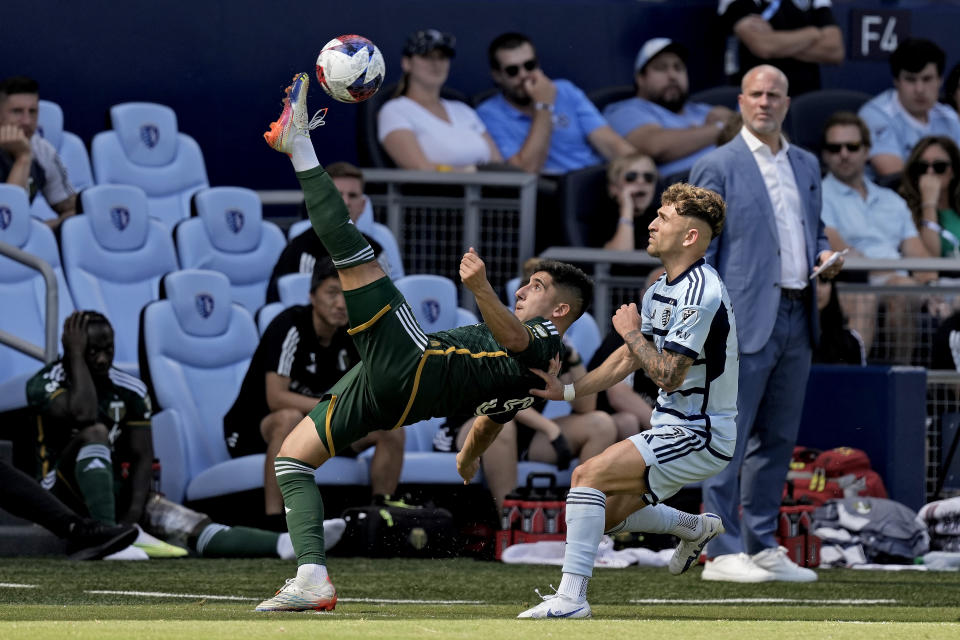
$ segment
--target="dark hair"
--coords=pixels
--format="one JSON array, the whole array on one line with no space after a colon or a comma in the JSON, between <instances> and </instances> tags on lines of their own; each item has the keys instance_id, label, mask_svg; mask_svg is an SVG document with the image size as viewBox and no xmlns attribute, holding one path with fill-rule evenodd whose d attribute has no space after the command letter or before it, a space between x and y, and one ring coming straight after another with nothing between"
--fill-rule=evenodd
<instances>
[{"instance_id":1,"label":"dark hair","mask_svg":"<svg viewBox=\"0 0 960 640\"><path fill-rule=\"evenodd\" d=\"M488 48L488 60L491 69L499 70L499 63L496 56L498 51L508 49L514 49L526 44L533 46L531 40L525 35L515 32L508 32L500 35L493 39Z\"/></svg>"},{"instance_id":2,"label":"dark hair","mask_svg":"<svg viewBox=\"0 0 960 640\"><path fill-rule=\"evenodd\" d=\"M944 85L945 97L945 102L952 107L955 111L960 110L955 97L959 85L960 87L960 63L958 63L950 71Z\"/></svg>"},{"instance_id":3,"label":"dark hair","mask_svg":"<svg viewBox=\"0 0 960 640\"><path fill-rule=\"evenodd\" d=\"M309 291L311 294L328 279L333 277L337 277L337 271L330 256L323 256L316 260L312 273Z\"/></svg>"},{"instance_id":4,"label":"dark hair","mask_svg":"<svg viewBox=\"0 0 960 640\"><path fill-rule=\"evenodd\" d=\"M342 161L337 161L325 167L326 173L332 178L336 178L345 177L359 179L362 185L364 178L361 169L348 162Z\"/></svg>"},{"instance_id":5,"label":"dark hair","mask_svg":"<svg viewBox=\"0 0 960 640\"><path fill-rule=\"evenodd\" d=\"M821 141L821 146L825 145L827 141L827 133L829 129L835 126L855 126L859 129L862 141L866 147L872 147L869 128L863 120L855 113L848 111L839 111L832 114L828 119L823 127Z\"/></svg>"},{"instance_id":6,"label":"dark hair","mask_svg":"<svg viewBox=\"0 0 960 640\"><path fill-rule=\"evenodd\" d=\"M39 94L39 85L34 79L23 76L14 76L4 79L0 84L0 101L5 100L8 96L16 94Z\"/></svg>"},{"instance_id":7,"label":"dark hair","mask_svg":"<svg viewBox=\"0 0 960 640\"><path fill-rule=\"evenodd\" d=\"M561 295L569 297L566 301L570 303L573 321L579 318L589 307L593 298L593 281L580 269L570 264L548 259L541 259L536 264L535 272L545 272L550 275L555 286L561 291Z\"/></svg>"},{"instance_id":8,"label":"dark hair","mask_svg":"<svg viewBox=\"0 0 960 640\"><path fill-rule=\"evenodd\" d=\"M663 193L661 200L664 205L672 205L676 207L678 215L695 217L707 223L711 229L712 237L718 236L722 231L725 220L725 203L721 196L715 192L707 189L680 182L672 185Z\"/></svg>"},{"instance_id":9,"label":"dark hair","mask_svg":"<svg viewBox=\"0 0 960 640\"><path fill-rule=\"evenodd\" d=\"M949 207L956 211L960 202L960 150L952 139L946 136L928 136L919 140L911 152L906 162L898 193L906 200L917 228L921 229L922 219L922 197L919 190L919 177L911 170L917 163L924 152L931 146L940 146L949 156L954 175L947 188Z\"/></svg>"},{"instance_id":10,"label":"dark hair","mask_svg":"<svg viewBox=\"0 0 960 640\"><path fill-rule=\"evenodd\" d=\"M903 40L889 58L890 69L893 77L897 79L902 71L917 73L930 63L935 63L939 75L943 74L945 66L945 52L935 43L928 39L916 38L908 38Z\"/></svg>"}]
</instances>

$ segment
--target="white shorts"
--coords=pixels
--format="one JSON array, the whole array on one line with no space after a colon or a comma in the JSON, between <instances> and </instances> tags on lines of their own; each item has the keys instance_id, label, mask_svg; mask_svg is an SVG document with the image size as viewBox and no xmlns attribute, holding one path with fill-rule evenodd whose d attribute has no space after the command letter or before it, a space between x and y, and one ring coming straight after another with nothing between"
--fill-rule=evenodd
<instances>
[{"instance_id":1,"label":"white shorts","mask_svg":"<svg viewBox=\"0 0 960 640\"><path fill-rule=\"evenodd\" d=\"M702 481L719 473L729 463L729 458L708 449L707 440L703 435L683 426L663 426L647 430L629 438L641 454L646 464L646 482L649 492L641 496L646 503L653 505L672 496L686 485Z\"/></svg>"}]
</instances>

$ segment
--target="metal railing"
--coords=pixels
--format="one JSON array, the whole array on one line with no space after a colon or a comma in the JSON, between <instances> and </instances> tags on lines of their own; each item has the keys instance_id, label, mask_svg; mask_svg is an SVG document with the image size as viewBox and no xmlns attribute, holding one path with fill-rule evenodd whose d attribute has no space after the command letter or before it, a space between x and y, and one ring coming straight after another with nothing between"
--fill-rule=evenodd
<instances>
[{"instance_id":1,"label":"metal railing","mask_svg":"<svg viewBox=\"0 0 960 640\"><path fill-rule=\"evenodd\" d=\"M928 501L933 499L960 496L960 435L960 371L939 371L929 370L927 374L926 463L926 485Z\"/></svg>"},{"instance_id":2,"label":"metal railing","mask_svg":"<svg viewBox=\"0 0 960 640\"><path fill-rule=\"evenodd\" d=\"M56 277L52 268L47 262L38 257L8 243L0 242L0 254L39 271L43 277L46 285L45 302L45 318L44 335L45 345L41 347L23 339L6 331L0 330L0 343L7 345L29 356L48 364L56 360L58 353L58 345L57 338L59 318L58 313L58 287Z\"/></svg>"}]
</instances>

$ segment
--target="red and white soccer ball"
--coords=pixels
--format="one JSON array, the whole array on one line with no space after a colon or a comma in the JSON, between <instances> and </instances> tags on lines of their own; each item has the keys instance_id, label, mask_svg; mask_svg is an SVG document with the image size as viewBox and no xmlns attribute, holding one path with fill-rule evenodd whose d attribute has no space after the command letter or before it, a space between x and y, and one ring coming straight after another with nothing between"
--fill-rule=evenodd
<instances>
[{"instance_id":1,"label":"red and white soccer ball","mask_svg":"<svg viewBox=\"0 0 960 640\"><path fill-rule=\"evenodd\" d=\"M363 101L374 95L381 85L385 75L385 64L381 52L370 40L358 35L342 35L329 41L322 49L317 59L316 72L319 83L326 93L336 100L345 103L354 103Z\"/></svg>"}]
</instances>

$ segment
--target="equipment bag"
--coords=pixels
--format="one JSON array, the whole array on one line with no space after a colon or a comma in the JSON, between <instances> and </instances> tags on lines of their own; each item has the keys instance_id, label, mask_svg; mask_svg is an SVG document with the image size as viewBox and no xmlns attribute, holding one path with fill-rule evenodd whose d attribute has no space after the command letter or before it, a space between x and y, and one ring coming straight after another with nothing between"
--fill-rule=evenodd
<instances>
[{"instance_id":1,"label":"equipment bag","mask_svg":"<svg viewBox=\"0 0 960 640\"><path fill-rule=\"evenodd\" d=\"M445 509L428 506L401 508L382 506L367 506L347 509L342 516L348 523L337 549L338 555L355 555L371 557L437 558L454 556L456 551L456 537L452 514Z\"/></svg>"}]
</instances>

